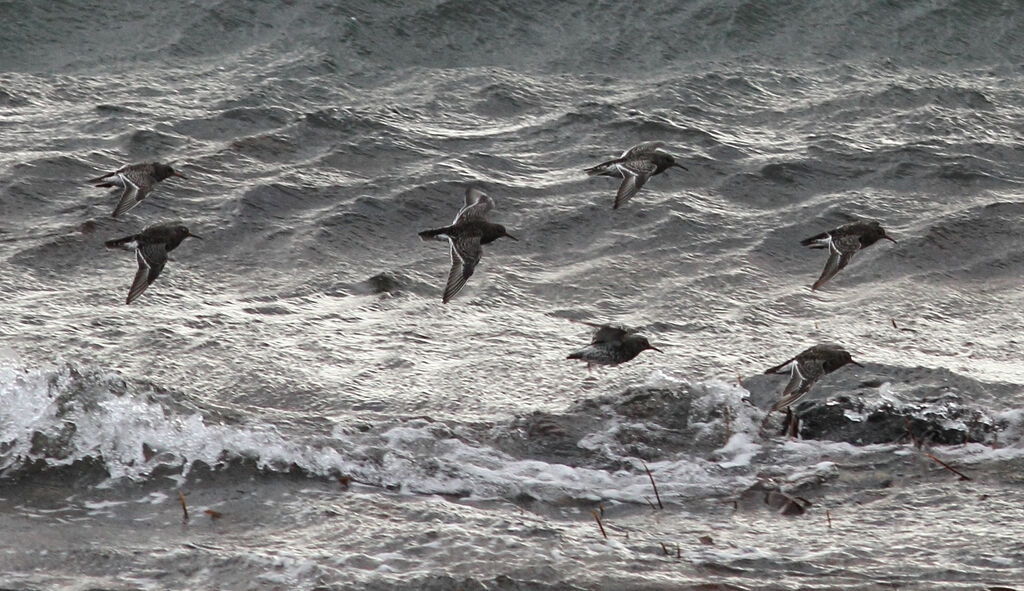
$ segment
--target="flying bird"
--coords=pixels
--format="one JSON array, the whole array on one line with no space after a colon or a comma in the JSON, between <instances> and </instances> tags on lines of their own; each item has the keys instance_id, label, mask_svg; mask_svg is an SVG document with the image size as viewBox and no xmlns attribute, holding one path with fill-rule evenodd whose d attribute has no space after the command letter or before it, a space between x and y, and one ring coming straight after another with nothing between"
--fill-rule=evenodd
<instances>
[{"instance_id":1,"label":"flying bird","mask_svg":"<svg viewBox=\"0 0 1024 591\"><path fill-rule=\"evenodd\" d=\"M665 146L664 142L644 142L627 149L619 158L604 162L584 170L589 176L606 176L623 179L615 198L613 209L617 209L637 194L650 177L661 173L673 166L687 170L685 166L678 164L673 156L664 150Z\"/></svg>"},{"instance_id":2,"label":"flying bird","mask_svg":"<svg viewBox=\"0 0 1024 591\"><path fill-rule=\"evenodd\" d=\"M591 343L582 349L570 354L566 359L579 359L587 362L588 371L595 365L605 365L614 366L631 360L645 350L663 351L650 344L647 338L637 334L633 331L619 326L578 321L595 329Z\"/></svg>"},{"instance_id":3,"label":"flying bird","mask_svg":"<svg viewBox=\"0 0 1024 591\"><path fill-rule=\"evenodd\" d=\"M846 267L858 251L869 246L882 239L897 243L894 239L887 235L885 230L878 221L870 220L859 220L816 235L801 241L801 245L817 249L829 248L830 256L821 275L812 286L812 290L817 290L841 270Z\"/></svg>"},{"instance_id":4,"label":"flying bird","mask_svg":"<svg viewBox=\"0 0 1024 591\"><path fill-rule=\"evenodd\" d=\"M426 241L431 239L448 240L450 248L451 266L442 299L442 303L447 303L461 290L472 275L483 253L481 246L502 237L519 240L509 234L504 226L486 221L486 216L494 207L493 200L475 187L466 190L465 205L457 214L451 225L436 229L419 232L420 238Z\"/></svg>"},{"instance_id":5,"label":"flying bird","mask_svg":"<svg viewBox=\"0 0 1024 591\"><path fill-rule=\"evenodd\" d=\"M827 374L837 370L847 364L863 367L860 363L853 360L851 354L842 347L835 344L820 344L811 347L783 363L764 371L765 374L790 374L790 380L784 389L781 398L771 406L769 413L790 407L806 395L817 380Z\"/></svg>"},{"instance_id":6,"label":"flying bird","mask_svg":"<svg viewBox=\"0 0 1024 591\"><path fill-rule=\"evenodd\" d=\"M163 164L155 162L128 165L114 171L88 181L96 187L110 188L115 187L123 189L119 202L112 213L113 218L134 208L151 192L157 183L174 175L184 179L188 178L174 170L170 164Z\"/></svg>"},{"instance_id":7,"label":"flying bird","mask_svg":"<svg viewBox=\"0 0 1024 591\"><path fill-rule=\"evenodd\" d=\"M104 244L109 248L122 248L135 251L138 264L138 269L126 299L125 303L129 304L139 296L158 278L168 259L168 253L178 247L186 237L201 238L179 223L162 223L147 227L140 233L108 241Z\"/></svg>"}]
</instances>

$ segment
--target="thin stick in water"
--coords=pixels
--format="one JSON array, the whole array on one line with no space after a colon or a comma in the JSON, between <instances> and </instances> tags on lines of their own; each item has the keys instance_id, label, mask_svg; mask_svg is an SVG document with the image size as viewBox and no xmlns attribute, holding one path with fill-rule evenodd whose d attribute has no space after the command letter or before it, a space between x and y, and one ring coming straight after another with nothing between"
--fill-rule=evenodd
<instances>
[{"instance_id":1,"label":"thin stick in water","mask_svg":"<svg viewBox=\"0 0 1024 591\"><path fill-rule=\"evenodd\" d=\"M926 451L921 452L926 456L939 464L946 469L959 476L961 481L970 481L971 478L947 464L930 453Z\"/></svg>"},{"instance_id":2,"label":"thin stick in water","mask_svg":"<svg viewBox=\"0 0 1024 591\"><path fill-rule=\"evenodd\" d=\"M656 485L653 476L651 472L645 463L642 463L649 477L657 502L659 508L662 509L664 508Z\"/></svg>"},{"instance_id":3,"label":"thin stick in water","mask_svg":"<svg viewBox=\"0 0 1024 591\"><path fill-rule=\"evenodd\" d=\"M921 447L921 443L917 439L913 432L908 418L904 415L904 421L906 426L907 432L910 436L914 447L919 448Z\"/></svg>"},{"instance_id":4,"label":"thin stick in water","mask_svg":"<svg viewBox=\"0 0 1024 591\"><path fill-rule=\"evenodd\" d=\"M601 533L605 540L608 537L602 523L601 519L596 510L591 509L592 514L599 527Z\"/></svg>"},{"instance_id":5,"label":"thin stick in water","mask_svg":"<svg viewBox=\"0 0 1024 591\"><path fill-rule=\"evenodd\" d=\"M970 481L971 478L947 464L930 453L921 449L922 454L958 476L961 481ZM910 424L908 419L904 416L904 420L906 424L908 433L910 434L915 446L920 449L923 445L916 438L910 428Z\"/></svg>"},{"instance_id":6,"label":"thin stick in water","mask_svg":"<svg viewBox=\"0 0 1024 591\"><path fill-rule=\"evenodd\" d=\"M183 521L189 521L189 515L186 504L185 498L182 492L178 490L178 494L183 513Z\"/></svg>"}]
</instances>

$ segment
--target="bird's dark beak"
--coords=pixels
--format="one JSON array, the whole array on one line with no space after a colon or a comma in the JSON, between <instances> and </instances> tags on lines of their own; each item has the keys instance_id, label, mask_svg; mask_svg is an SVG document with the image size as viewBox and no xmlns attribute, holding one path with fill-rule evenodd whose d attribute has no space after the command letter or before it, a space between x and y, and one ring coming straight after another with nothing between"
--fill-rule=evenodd
<instances>
[{"instance_id":1,"label":"bird's dark beak","mask_svg":"<svg viewBox=\"0 0 1024 591\"><path fill-rule=\"evenodd\" d=\"M187 237L192 237L198 239L203 239L202 237L191 233L190 231L187 235Z\"/></svg>"},{"instance_id":2,"label":"bird's dark beak","mask_svg":"<svg viewBox=\"0 0 1024 591\"><path fill-rule=\"evenodd\" d=\"M504 236L511 239L515 241L518 241L518 239L511 235L507 233Z\"/></svg>"},{"instance_id":3,"label":"bird's dark beak","mask_svg":"<svg viewBox=\"0 0 1024 591\"><path fill-rule=\"evenodd\" d=\"M864 365L852 360L850 360L850 363L859 367L864 368Z\"/></svg>"},{"instance_id":4,"label":"bird's dark beak","mask_svg":"<svg viewBox=\"0 0 1024 591\"><path fill-rule=\"evenodd\" d=\"M663 353L665 352L660 349L649 344L648 349Z\"/></svg>"},{"instance_id":5,"label":"bird's dark beak","mask_svg":"<svg viewBox=\"0 0 1024 591\"><path fill-rule=\"evenodd\" d=\"M688 168L678 163L673 163L673 167L674 166L684 169L682 170L688 170Z\"/></svg>"},{"instance_id":6,"label":"bird's dark beak","mask_svg":"<svg viewBox=\"0 0 1024 591\"><path fill-rule=\"evenodd\" d=\"M174 177L175 176L179 177L187 180L189 178L176 171L175 171L172 173Z\"/></svg>"},{"instance_id":7,"label":"bird's dark beak","mask_svg":"<svg viewBox=\"0 0 1024 591\"><path fill-rule=\"evenodd\" d=\"M898 242L894 239L891 237L887 235L884 235L883 238L884 238L894 243L894 244L898 244Z\"/></svg>"}]
</instances>

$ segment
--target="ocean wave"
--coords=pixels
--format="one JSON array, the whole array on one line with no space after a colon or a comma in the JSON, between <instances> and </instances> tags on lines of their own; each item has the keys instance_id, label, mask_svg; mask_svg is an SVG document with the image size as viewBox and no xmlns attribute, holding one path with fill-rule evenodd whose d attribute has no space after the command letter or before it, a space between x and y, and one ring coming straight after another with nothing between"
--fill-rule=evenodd
<instances>
[{"instance_id":1,"label":"ocean wave","mask_svg":"<svg viewBox=\"0 0 1024 591\"><path fill-rule=\"evenodd\" d=\"M527 413L502 424L451 423L422 418L393 419L364 427L337 423L325 434L285 435L286 426L250 423L236 414L201 408L173 391L129 381L114 373L62 363L51 368L26 368L8 351L0 365L2 404L0 471L6 478L85 466L100 470L109 479L186 478L195 465L219 469L241 463L268 474L299 470L318 478L348 477L357 483L421 494L441 494L478 499L533 499L556 504L606 500L643 504L651 492L645 464L655 476L663 496L674 499L738 494L755 483L764 462L787 461L801 467L799 455L791 457L760 426L765 412L753 404L775 391L767 376L743 382L749 389L716 381L694 383L655 373L644 386L582 401L561 413ZM1005 446L1020 435L1020 413L984 410L974 405L1001 395L980 396L979 383L946 373L932 376L942 384L931 395L920 379L901 385L889 381L866 392L851 376L825 386L821 395L838 400L803 411L805 435L855 444L845 454L882 453L868 444L896 443L904 437L906 421L917 440L943 444L1003 442L987 452L994 461L1012 459ZM974 446L970 461L981 464L985 455Z\"/></svg>"},{"instance_id":2,"label":"ocean wave","mask_svg":"<svg viewBox=\"0 0 1024 591\"><path fill-rule=\"evenodd\" d=\"M862 3L853 11L823 10L820 3L783 2L772 3L732 0L709 6L680 1L661 5L652 13L611 4L597 8L583 1L543 7L514 0L481 6L463 1L421 2L390 6L369 2L348 3L343 7L313 3L294 3L285 11L271 1L218 0L159 12L142 6L119 13L112 7L94 7L90 10L51 11L29 2L7 2L0 9L11 68L26 69L49 62L60 67L98 67L115 58L123 40L143 39L147 58L174 62L286 51L298 44L319 48L337 63L385 63L408 66L459 62L465 65L494 64L549 64L558 68L614 71L623 60L635 63L636 48L647 48L645 68L656 68L682 58L696 60L708 57L771 55L790 62L826 55L833 61L883 55L924 64L943 65L954 61L1019 60L1020 18L1019 11L962 1L925 9L877 0ZM84 24L97 21L122 23L118 31L95 31ZM61 51L64 44L84 48L75 54Z\"/></svg>"}]
</instances>

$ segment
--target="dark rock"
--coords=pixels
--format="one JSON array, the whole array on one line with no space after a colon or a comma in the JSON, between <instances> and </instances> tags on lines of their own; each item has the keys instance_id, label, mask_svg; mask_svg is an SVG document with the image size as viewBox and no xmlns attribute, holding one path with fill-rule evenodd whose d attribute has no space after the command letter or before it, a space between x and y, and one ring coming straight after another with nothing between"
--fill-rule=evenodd
<instances>
[{"instance_id":1,"label":"dark rock","mask_svg":"<svg viewBox=\"0 0 1024 591\"><path fill-rule=\"evenodd\" d=\"M863 445L910 440L907 428L908 422L914 439L923 443L954 444L985 441L999 427L983 409L997 407L1019 389L1018 385L982 382L939 368L910 368L867 364L867 368L846 367L823 378L814 386L810 394L793 409L800 421L800 438L840 441ZM743 384L750 393L748 401L764 410L777 399L788 378L784 376L758 375L743 379Z\"/></svg>"},{"instance_id":2,"label":"dark rock","mask_svg":"<svg viewBox=\"0 0 1024 591\"><path fill-rule=\"evenodd\" d=\"M814 405L804 412L798 414L800 422L799 434L802 438L841 441L859 445L890 443L903 440L950 445L968 442L984 442L995 430L994 421L977 409L954 403L947 403L939 407L926 403L901 405L900 409L889 403L870 409L861 401L842 398L823 405Z\"/></svg>"}]
</instances>

